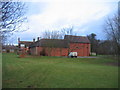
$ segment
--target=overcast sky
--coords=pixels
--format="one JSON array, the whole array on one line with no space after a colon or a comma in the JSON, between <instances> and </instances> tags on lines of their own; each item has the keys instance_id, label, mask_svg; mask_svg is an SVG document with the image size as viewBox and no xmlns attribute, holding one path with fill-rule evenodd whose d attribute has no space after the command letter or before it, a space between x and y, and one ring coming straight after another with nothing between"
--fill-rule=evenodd
<instances>
[{"instance_id":1,"label":"overcast sky","mask_svg":"<svg viewBox=\"0 0 120 90\"><path fill-rule=\"evenodd\" d=\"M28 10L27 14L28 20L28 24L24 23L29 26L29 30L28 30L24 32L14 33L14 34L11 38L8 43L12 43L16 44L17 42L17 38L20 37L22 41L23 40L29 41L33 39L34 38L41 37L43 32L46 30L60 30L60 29L73 26L74 28L75 33L77 33L77 35L85 36L92 33L96 33L98 39L105 39L105 36L103 31L103 27L104 21L107 17L113 15L116 11L117 13L118 5L118 1L120 0L43 0L31 0L31 2L27 2L28 6Z\"/></svg>"}]
</instances>

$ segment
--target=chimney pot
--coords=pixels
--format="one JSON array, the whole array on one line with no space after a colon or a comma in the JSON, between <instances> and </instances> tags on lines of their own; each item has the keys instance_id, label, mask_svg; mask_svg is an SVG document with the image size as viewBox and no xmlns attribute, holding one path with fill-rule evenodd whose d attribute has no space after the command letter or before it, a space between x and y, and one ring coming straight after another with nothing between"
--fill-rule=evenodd
<instances>
[{"instance_id":1,"label":"chimney pot","mask_svg":"<svg viewBox=\"0 0 120 90\"><path fill-rule=\"evenodd\" d=\"M35 42L35 38L33 38L33 42Z\"/></svg>"},{"instance_id":2,"label":"chimney pot","mask_svg":"<svg viewBox=\"0 0 120 90\"><path fill-rule=\"evenodd\" d=\"M18 38L18 43L20 40L20 38Z\"/></svg>"},{"instance_id":3,"label":"chimney pot","mask_svg":"<svg viewBox=\"0 0 120 90\"><path fill-rule=\"evenodd\" d=\"M38 42L40 39L40 37L38 37L37 40Z\"/></svg>"}]
</instances>

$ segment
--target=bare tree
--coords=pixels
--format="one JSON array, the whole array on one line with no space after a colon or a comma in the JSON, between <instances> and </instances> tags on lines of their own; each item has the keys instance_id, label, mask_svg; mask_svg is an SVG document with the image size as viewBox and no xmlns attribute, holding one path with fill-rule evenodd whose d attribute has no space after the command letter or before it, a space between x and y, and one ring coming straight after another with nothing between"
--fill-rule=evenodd
<instances>
[{"instance_id":1,"label":"bare tree","mask_svg":"<svg viewBox=\"0 0 120 90\"><path fill-rule=\"evenodd\" d=\"M120 54L120 15L119 14L115 14L112 18L107 17L109 18L106 20L104 30L108 39L112 41L112 45L114 49L115 53L114 54L119 56Z\"/></svg>"},{"instance_id":2,"label":"bare tree","mask_svg":"<svg viewBox=\"0 0 120 90\"><path fill-rule=\"evenodd\" d=\"M112 43L114 43L110 40L100 40L99 45L97 49L98 50L98 54L105 55L111 55L115 53L114 50Z\"/></svg>"},{"instance_id":3,"label":"bare tree","mask_svg":"<svg viewBox=\"0 0 120 90\"><path fill-rule=\"evenodd\" d=\"M50 31L48 30L43 32L43 38L52 39L64 39L64 36L67 35L75 35L74 31L73 30L73 25L72 27L66 28L64 28L60 30L54 31Z\"/></svg>"},{"instance_id":4,"label":"bare tree","mask_svg":"<svg viewBox=\"0 0 120 90\"><path fill-rule=\"evenodd\" d=\"M9 1L7 2L0 2L0 9L1 7L0 14L1 14L0 19L0 35L4 40L4 37L8 36L8 35L14 31L21 31L21 29L20 29L23 23L23 22L27 21L27 18L23 15L25 15L26 11L27 8L25 3L23 2L18 1L20 2L15 2Z\"/></svg>"},{"instance_id":5,"label":"bare tree","mask_svg":"<svg viewBox=\"0 0 120 90\"><path fill-rule=\"evenodd\" d=\"M44 31L43 34L43 38L50 39L60 39L61 37L61 35L59 31Z\"/></svg>"},{"instance_id":6,"label":"bare tree","mask_svg":"<svg viewBox=\"0 0 120 90\"><path fill-rule=\"evenodd\" d=\"M65 28L61 29L62 38L64 38L65 35L76 35L76 33L72 30L74 29L72 25L71 27L67 28Z\"/></svg>"}]
</instances>

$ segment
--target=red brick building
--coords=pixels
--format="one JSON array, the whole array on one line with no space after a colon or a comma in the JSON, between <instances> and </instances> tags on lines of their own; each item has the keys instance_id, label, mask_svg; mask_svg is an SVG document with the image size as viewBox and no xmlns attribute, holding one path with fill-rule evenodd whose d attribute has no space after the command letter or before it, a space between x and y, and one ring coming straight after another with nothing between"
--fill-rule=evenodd
<instances>
[{"instance_id":1,"label":"red brick building","mask_svg":"<svg viewBox=\"0 0 120 90\"><path fill-rule=\"evenodd\" d=\"M31 44L28 45L31 55L36 55L51 56L68 56L69 52L77 52L78 54L78 56L89 56L90 54L90 42L87 37L79 36L65 35L64 39L40 39L39 41L39 37L37 41L34 40Z\"/></svg>"},{"instance_id":2,"label":"red brick building","mask_svg":"<svg viewBox=\"0 0 120 90\"><path fill-rule=\"evenodd\" d=\"M3 52L8 53L13 53L18 51L16 50L20 49L16 46L12 45L3 45L2 48L2 52L5 53Z\"/></svg>"},{"instance_id":3,"label":"red brick building","mask_svg":"<svg viewBox=\"0 0 120 90\"><path fill-rule=\"evenodd\" d=\"M30 45L34 42L30 41L20 41L20 38L18 38L18 44L19 52L17 53L25 52L23 53L30 54L30 47L29 49Z\"/></svg>"},{"instance_id":4,"label":"red brick building","mask_svg":"<svg viewBox=\"0 0 120 90\"><path fill-rule=\"evenodd\" d=\"M90 42L88 38L83 36L75 36L69 35L65 35L64 39L67 40L68 40L69 44L69 52L77 52L78 54L78 56L89 56L90 54Z\"/></svg>"},{"instance_id":5,"label":"red brick building","mask_svg":"<svg viewBox=\"0 0 120 90\"><path fill-rule=\"evenodd\" d=\"M67 56L68 54L68 50L69 44L68 46L68 41L67 41L63 39L41 39L41 40L34 42L36 43L31 44L30 49L31 54L33 55L37 55L50 56Z\"/></svg>"}]
</instances>

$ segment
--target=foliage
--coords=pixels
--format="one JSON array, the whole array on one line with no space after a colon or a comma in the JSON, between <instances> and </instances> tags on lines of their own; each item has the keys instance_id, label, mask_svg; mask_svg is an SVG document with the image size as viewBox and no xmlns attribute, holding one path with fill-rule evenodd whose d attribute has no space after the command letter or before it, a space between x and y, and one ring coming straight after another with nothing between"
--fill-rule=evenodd
<instances>
[{"instance_id":1,"label":"foliage","mask_svg":"<svg viewBox=\"0 0 120 90\"><path fill-rule=\"evenodd\" d=\"M91 52L95 52L97 55L98 51L97 48L98 50L98 45L100 40L97 40L96 38L96 34L92 33L89 35L87 35L88 39L90 40L91 46Z\"/></svg>"},{"instance_id":2,"label":"foliage","mask_svg":"<svg viewBox=\"0 0 120 90\"><path fill-rule=\"evenodd\" d=\"M114 49L112 45L113 42L109 40L101 40L99 43L98 50L98 54L107 55L114 55L115 51L114 53Z\"/></svg>"},{"instance_id":3,"label":"foliage","mask_svg":"<svg viewBox=\"0 0 120 90\"><path fill-rule=\"evenodd\" d=\"M45 49L44 47L40 53L40 55L44 56L48 56L47 55L45 51Z\"/></svg>"},{"instance_id":4,"label":"foliage","mask_svg":"<svg viewBox=\"0 0 120 90\"><path fill-rule=\"evenodd\" d=\"M9 2L0 2L1 6L1 13L2 13L0 21L0 35L3 39L3 41L7 39L5 39L6 36L10 36L13 31L21 31L21 27L24 21L25 23L27 20L27 18L25 16L26 11L26 7L25 3L19 1L17 2L7 1Z\"/></svg>"},{"instance_id":5,"label":"foliage","mask_svg":"<svg viewBox=\"0 0 120 90\"><path fill-rule=\"evenodd\" d=\"M108 17L106 21L105 20L104 29L105 34L106 32L107 39L111 41L112 47L113 49L114 47L114 55L118 55L119 57L120 53L120 17L119 13L117 14L112 17Z\"/></svg>"}]
</instances>

